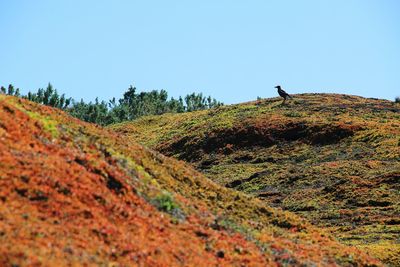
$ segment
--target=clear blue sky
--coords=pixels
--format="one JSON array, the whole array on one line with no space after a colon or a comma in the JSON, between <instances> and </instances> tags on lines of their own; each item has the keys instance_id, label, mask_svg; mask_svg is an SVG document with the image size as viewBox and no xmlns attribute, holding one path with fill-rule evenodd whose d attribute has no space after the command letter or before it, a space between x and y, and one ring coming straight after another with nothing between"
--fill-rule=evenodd
<instances>
[{"instance_id":1,"label":"clear blue sky","mask_svg":"<svg viewBox=\"0 0 400 267\"><path fill-rule=\"evenodd\" d=\"M96 97L106 100L114 96L119 98L131 83L140 90L165 89L173 96L183 95L193 92L202 92L226 103L237 103L261 97L276 96L274 86L279 83L290 93L313 92L335 92L390 99L400 95L400 0L349 0L257 1L213 0L191 1L75 0L56 1L28 0L0 0L0 85L14 84L25 92L46 86L49 81L61 92L78 99L92 100Z\"/></svg>"}]
</instances>

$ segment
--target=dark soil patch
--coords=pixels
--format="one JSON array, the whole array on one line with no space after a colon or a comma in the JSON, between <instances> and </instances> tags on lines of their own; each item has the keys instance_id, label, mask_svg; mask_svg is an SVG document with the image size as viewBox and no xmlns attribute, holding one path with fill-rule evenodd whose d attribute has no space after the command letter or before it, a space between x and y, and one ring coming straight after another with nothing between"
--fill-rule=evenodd
<instances>
[{"instance_id":1,"label":"dark soil patch","mask_svg":"<svg viewBox=\"0 0 400 267\"><path fill-rule=\"evenodd\" d=\"M252 180L269 173L268 171L261 171L263 172L259 172L255 173L249 177L248 178L235 180L231 182L226 184L225 186L229 188L235 188L243 184L244 183L252 181Z\"/></svg>"},{"instance_id":2,"label":"dark soil patch","mask_svg":"<svg viewBox=\"0 0 400 267\"><path fill-rule=\"evenodd\" d=\"M198 136L186 136L167 144L162 145L158 148L160 152L166 155L173 155L179 153L179 159L191 162L198 161L204 153L224 153L228 149L233 151L251 147L269 147L276 144L284 142L293 142L295 141L302 142L317 146L320 145L327 145L336 143L345 138L354 135L355 131L360 130L360 127L348 125L311 125L304 122L290 122L280 125L271 124L267 121L248 123L231 128L223 129L207 133L203 139ZM240 161L248 161L253 160L249 157L245 157L234 159Z\"/></svg>"}]
</instances>

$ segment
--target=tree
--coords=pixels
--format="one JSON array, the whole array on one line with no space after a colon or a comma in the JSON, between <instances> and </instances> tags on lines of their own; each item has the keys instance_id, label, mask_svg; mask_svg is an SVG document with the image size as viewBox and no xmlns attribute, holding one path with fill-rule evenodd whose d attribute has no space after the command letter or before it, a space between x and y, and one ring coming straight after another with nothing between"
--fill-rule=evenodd
<instances>
[{"instance_id":1,"label":"tree","mask_svg":"<svg viewBox=\"0 0 400 267\"><path fill-rule=\"evenodd\" d=\"M64 94L60 96L57 91L57 89L54 89L50 82L45 91L43 88L39 88L37 92L35 93L27 92L29 93L25 96L22 97L29 99L28 100L42 104L47 105L61 109L65 109L70 106L72 99L73 98L66 98Z\"/></svg>"},{"instance_id":2,"label":"tree","mask_svg":"<svg viewBox=\"0 0 400 267\"><path fill-rule=\"evenodd\" d=\"M203 93L195 94L197 93L193 93L185 96L186 111L189 112L199 110L203 110L205 109L217 107L223 105L223 103L219 102L216 100L211 98L210 96L206 98L201 94Z\"/></svg>"},{"instance_id":3,"label":"tree","mask_svg":"<svg viewBox=\"0 0 400 267\"><path fill-rule=\"evenodd\" d=\"M15 90L13 86L14 85L9 84L7 94L13 96L15 92Z\"/></svg>"}]
</instances>

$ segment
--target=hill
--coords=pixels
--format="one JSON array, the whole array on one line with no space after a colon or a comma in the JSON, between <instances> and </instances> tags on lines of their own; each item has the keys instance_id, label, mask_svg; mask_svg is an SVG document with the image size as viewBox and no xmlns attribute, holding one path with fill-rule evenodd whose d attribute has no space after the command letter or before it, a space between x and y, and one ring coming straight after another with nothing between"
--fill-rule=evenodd
<instances>
[{"instance_id":1,"label":"hill","mask_svg":"<svg viewBox=\"0 0 400 267\"><path fill-rule=\"evenodd\" d=\"M339 265L380 266L379 262L356 249L339 244L331 236L293 214L274 209L259 200L215 184L184 163L166 157L133 142L127 142L122 136L94 125L82 122L67 115L62 111L13 97L0 95L0 266L27 266L110 265L117 266L138 265L143 266L230 265L279 266L287 264L298 265Z\"/></svg>"},{"instance_id":2,"label":"hill","mask_svg":"<svg viewBox=\"0 0 400 267\"><path fill-rule=\"evenodd\" d=\"M204 111L182 114L170 114L146 117L133 122L114 125L112 129L162 153L190 163L212 180L229 188L233 188L257 197L263 202L295 213L309 220L313 224L327 229L342 243L356 246L372 254L389 264L400 265L400 246L399 242L400 224L400 105L390 101L335 94L303 94L294 96L293 100L281 105L282 100L277 98L266 99Z\"/></svg>"}]
</instances>

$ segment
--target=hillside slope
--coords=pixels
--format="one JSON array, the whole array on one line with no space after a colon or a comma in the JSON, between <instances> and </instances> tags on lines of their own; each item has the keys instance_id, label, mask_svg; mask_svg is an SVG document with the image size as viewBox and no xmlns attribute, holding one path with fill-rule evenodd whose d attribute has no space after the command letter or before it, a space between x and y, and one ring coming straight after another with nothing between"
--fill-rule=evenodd
<instances>
[{"instance_id":1,"label":"hillside slope","mask_svg":"<svg viewBox=\"0 0 400 267\"><path fill-rule=\"evenodd\" d=\"M371 253L389 264L400 265L400 106L390 101L335 94L299 94L285 105L281 105L281 99L275 98L235 105L221 107L217 109L183 114L170 114L146 117L133 122L114 125L112 129L165 154L189 162L208 177L219 184L251 194L271 205L295 212L304 217L314 224L329 229L342 243L354 245Z\"/></svg>"},{"instance_id":2,"label":"hillside slope","mask_svg":"<svg viewBox=\"0 0 400 267\"><path fill-rule=\"evenodd\" d=\"M61 111L16 98L0 95L0 266L69 266L73 265L142 266L176 266L251 265L255 266L295 264L380 266L380 263L354 248L344 246L334 241L332 237L292 214L273 209L258 200L215 184L182 162L167 158L132 142L127 142L117 134L72 118Z\"/></svg>"}]
</instances>

